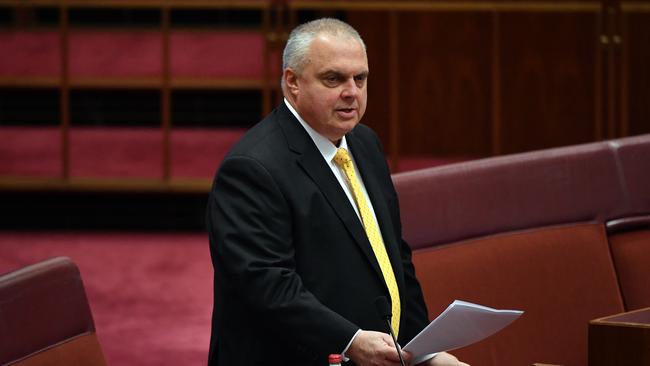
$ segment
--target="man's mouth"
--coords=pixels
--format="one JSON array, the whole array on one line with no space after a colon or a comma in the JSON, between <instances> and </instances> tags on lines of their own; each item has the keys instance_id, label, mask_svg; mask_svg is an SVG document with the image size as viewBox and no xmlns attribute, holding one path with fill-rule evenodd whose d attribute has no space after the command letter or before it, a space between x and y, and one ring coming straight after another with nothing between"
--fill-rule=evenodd
<instances>
[{"instance_id":1,"label":"man's mouth","mask_svg":"<svg viewBox=\"0 0 650 366\"><path fill-rule=\"evenodd\" d=\"M335 110L346 113L350 113L356 110L355 108L339 108Z\"/></svg>"}]
</instances>

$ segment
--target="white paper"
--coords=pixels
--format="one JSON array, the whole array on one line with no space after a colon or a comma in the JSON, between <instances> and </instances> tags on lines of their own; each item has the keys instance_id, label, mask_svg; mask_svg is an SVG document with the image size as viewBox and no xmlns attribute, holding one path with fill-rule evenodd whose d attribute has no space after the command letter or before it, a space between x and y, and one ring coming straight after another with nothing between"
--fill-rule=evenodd
<instances>
[{"instance_id":1,"label":"white paper","mask_svg":"<svg viewBox=\"0 0 650 366\"><path fill-rule=\"evenodd\" d=\"M456 300L403 348L403 350L410 352L413 358L413 364L417 364L436 353L460 348L479 341L499 331L511 323L523 314L523 311L513 310L499 310L459 300Z\"/></svg>"}]
</instances>

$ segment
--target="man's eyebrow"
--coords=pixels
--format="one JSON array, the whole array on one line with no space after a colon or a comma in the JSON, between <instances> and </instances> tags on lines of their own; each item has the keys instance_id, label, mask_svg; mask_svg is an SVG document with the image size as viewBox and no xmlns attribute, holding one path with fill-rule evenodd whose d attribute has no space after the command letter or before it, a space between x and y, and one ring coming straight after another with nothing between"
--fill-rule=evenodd
<instances>
[{"instance_id":1,"label":"man's eyebrow","mask_svg":"<svg viewBox=\"0 0 650 366\"><path fill-rule=\"evenodd\" d=\"M345 75L344 73L334 69L328 69L319 73L318 74L319 77L329 76L332 75L341 76ZM369 71L363 71L352 76L356 77L360 77L358 76L366 77L369 75Z\"/></svg>"},{"instance_id":2,"label":"man's eyebrow","mask_svg":"<svg viewBox=\"0 0 650 366\"><path fill-rule=\"evenodd\" d=\"M332 69L329 69L324 71L317 74L321 77L323 76L336 75L342 75L344 74L336 70Z\"/></svg>"}]
</instances>

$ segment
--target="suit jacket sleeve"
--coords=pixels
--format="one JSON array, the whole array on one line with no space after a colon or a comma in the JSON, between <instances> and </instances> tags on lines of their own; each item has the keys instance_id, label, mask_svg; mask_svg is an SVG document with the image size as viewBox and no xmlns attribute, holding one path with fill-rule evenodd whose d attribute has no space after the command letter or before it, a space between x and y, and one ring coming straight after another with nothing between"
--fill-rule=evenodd
<instances>
[{"instance_id":1,"label":"suit jacket sleeve","mask_svg":"<svg viewBox=\"0 0 650 366\"><path fill-rule=\"evenodd\" d=\"M241 309L250 312L263 328L265 324L275 330L270 335L274 337L285 337L288 344L295 346L297 352L303 352L306 358L317 358L332 352L331 345L338 345L342 351L359 327L325 306L303 286L301 278L297 273L292 238L292 223L290 209L273 177L260 162L248 156L235 156L225 159L214 184L208 207L208 222L212 254L215 270L215 285L228 290L223 293L236 293L242 300Z\"/></svg>"}]
</instances>

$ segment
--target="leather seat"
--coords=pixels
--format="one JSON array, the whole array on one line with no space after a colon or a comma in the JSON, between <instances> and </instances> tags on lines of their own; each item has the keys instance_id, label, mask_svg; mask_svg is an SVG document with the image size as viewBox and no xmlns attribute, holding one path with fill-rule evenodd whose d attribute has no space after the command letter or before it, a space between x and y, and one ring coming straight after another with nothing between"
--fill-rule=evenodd
<instances>
[{"instance_id":1,"label":"leather seat","mask_svg":"<svg viewBox=\"0 0 650 366\"><path fill-rule=\"evenodd\" d=\"M55 257L0 276L0 365L25 366L35 366L46 365L50 366L69 365L82 366L86 365L101 366L106 365L105 359L95 332L94 322L78 268L68 257Z\"/></svg>"}]
</instances>

